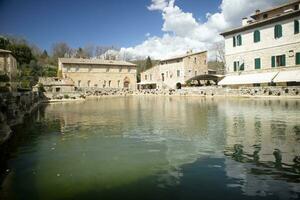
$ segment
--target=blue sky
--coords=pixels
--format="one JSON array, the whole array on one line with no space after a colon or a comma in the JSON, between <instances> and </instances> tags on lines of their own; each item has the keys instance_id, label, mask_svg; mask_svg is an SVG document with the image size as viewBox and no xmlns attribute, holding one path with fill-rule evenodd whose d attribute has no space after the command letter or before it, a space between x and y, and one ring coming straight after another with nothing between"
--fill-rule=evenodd
<instances>
[{"instance_id":1,"label":"blue sky","mask_svg":"<svg viewBox=\"0 0 300 200\"><path fill-rule=\"evenodd\" d=\"M145 34L149 33L153 36L162 37L163 33L162 29L163 21L161 11L151 11L146 8L151 4L151 0L49 0L0 0L0 20L1 18L0 34L7 34L21 36L43 49L49 50L54 42L64 41L74 48L88 44L105 45L113 45L119 47L129 47L137 45L146 40ZM186 12L192 13L197 20L205 21L206 12L214 13L218 11L218 7L221 3L221 0L211 0L207 1L201 0L177 0L176 5Z\"/></svg>"}]
</instances>

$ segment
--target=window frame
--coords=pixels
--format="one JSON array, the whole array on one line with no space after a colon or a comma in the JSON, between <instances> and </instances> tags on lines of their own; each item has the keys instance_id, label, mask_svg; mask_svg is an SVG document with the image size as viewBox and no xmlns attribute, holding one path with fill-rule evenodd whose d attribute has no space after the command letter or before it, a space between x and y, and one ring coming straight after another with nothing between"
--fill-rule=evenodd
<instances>
[{"instance_id":1,"label":"window frame","mask_svg":"<svg viewBox=\"0 0 300 200\"><path fill-rule=\"evenodd\" d=\"M261 69L261 58L255 58L254 61L254 69L256 70Z\"/></svg>"}]
</instances>

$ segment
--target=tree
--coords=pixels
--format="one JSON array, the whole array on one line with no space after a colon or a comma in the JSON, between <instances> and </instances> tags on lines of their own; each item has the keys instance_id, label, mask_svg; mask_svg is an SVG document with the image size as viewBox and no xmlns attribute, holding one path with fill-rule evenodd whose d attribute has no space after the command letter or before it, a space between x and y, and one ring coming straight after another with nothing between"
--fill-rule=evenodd
<instances>
[{"instance_id":1,"label":"tree","mask_svg":"<svg viewBox=\"0 0 300 200\"><path fill-rule=\"evenodd\" d=\"M28 64L33 60L35 59L32 52L31 48L28 45L24 44L9 44L8 46L8 50L12 51L12 53L15 57L17 60L19 65Z\"/></svg>"},{"instance_id":2,"label":"tree","mask_svg":"<svg viewBox=\"0 0 300 200\"><path fill-rule=\"evenodd\" d=\"M75 57L78 58L86 58L87 57L85 52L84 51L80 46L76 52L76 53Z\"/></svg>"},{"instance_id":3,"label":"tree","mask_svg":"<svg viewBox=\"0 0 300 200\"><path fill-rule=\"evenodd\" d=\"M67 43L63 42L61 42L53 44L52 49L52 55L55 60L57 60L57 58L70 57L71 51L71 49Z\"/></svg>"},{"instance_id":4,"label":"tree","mask_svg":"<svg viewBox=\"0 0 300 200\"><path fill-rule=\"evenodd\" d=\"M146 60L146 63L145 70L147 70L151 68L152 68L152 62L150 57L148 56Z\"/></svg>"},{"instance_id":5,"label":"tree","mask_svg":"<svg viewBox=\"0 0 300 200\"><path fill-rule=\"evenodd\" d=\"M7 37L0 36L0 49L7 49L8 45L10 44L9 39L5 38Z\"/></svg>"}]
</instances>

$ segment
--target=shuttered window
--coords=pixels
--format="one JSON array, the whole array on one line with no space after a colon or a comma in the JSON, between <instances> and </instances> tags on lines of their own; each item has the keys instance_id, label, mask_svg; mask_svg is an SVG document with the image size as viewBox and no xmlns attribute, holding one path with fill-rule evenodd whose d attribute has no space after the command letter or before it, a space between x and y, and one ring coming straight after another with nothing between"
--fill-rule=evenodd
<instances>
[{"instance_id":1,"label":"shuttered window","mask_svg":"<svg viewBox=\"0 0 300 200\"><path fill-rule=\"evenodd\" d=\"M299 33L299 20L295 20L294 23L294 33L297 34Z\"/></svg>"},{"instance_id":2,"label":"shuttered window","mask_svg":"<svg viewBox=\"0 0 300 200\"><path fill-rule=\"evenodd\" d=\"M255 61L255 69L261 69L261 59L260 58L256 58Z\"/></svg>"},{"instance_id":3,"label":"shuttered window","mask_svg":"<svg viewBox=\"0 0 300 200\"><path fill-rule=\"evenodd\" d=\"M245 67L244 63L240 65L239 69L240 71L244 71Z\"/></svg>"},{"instance_id":4,"label":"shuttered window","mask_svg":"<svg viewBox=\"0 0 300 200\"><path fill-rule=\"evenodd\" d=\"M260 31L256 30L255 32L254 30L254 43L260 42Z\"/></svg>"},{"instance_id":5,"label":"shuttered window","mask_svg":"<svg viewBox=\"0 0 300 200\"><path fill-rule=\"evenodd\" d=\"M242 36L240 35L238 35L236 39L237 41L237 46L241 46L242 44Z\"/></svg>"},{"instance_id":6,"label":"shuttered window","mask_svg":"<svg viewBox=\"0 0 300 200\"><path fill-rule=\"evenodd\" d=\"M277 56L272 56L272 67L281 67L286 66L286 55L281 55Z\"/></svg>"},{"instance_id":7,"label":"shuttered window","mask_svg":"<svg viewBox=\"0 0 300 200\"><path fill-rule=\"evenodd\" d=\"M298 53L296 53L296 65L300 65L300 52Z\"/></svg>"},{"instance_id":8,"label":"shuttered window","mask_svg":"<svg viewBox=\"0 0 300 200\"><path fill-rule=\"evenodd\" d=\"M280 25L276 25L274 29L274 38L277 39L282 37L282 26Z\"/></svg>"},{"instance_id":9,"label":"shuttered window","mask_svg":"<svg viewBox=\"0 0 300 200\"><path fill-rule=\"evenodd\" d=\"M236 37L234 35L233 40L233 47L236 47Z\"/></svg>"}]
</instances>

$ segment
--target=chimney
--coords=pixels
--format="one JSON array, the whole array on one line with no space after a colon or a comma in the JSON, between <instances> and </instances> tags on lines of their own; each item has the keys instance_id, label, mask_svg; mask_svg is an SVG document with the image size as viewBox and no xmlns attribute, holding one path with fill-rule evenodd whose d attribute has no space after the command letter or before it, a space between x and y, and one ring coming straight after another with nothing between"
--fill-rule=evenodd
<instances>
[{"instance_id":1,"label":"chimney","mask_svg":"<svg viewBox=\"0 0 300 200\"><path fill-rule=\"evenodd\" d=\"M242 26L244 26L248 25L248 18L246 17L245 16L242 20Z\"/></svg>"},{"instance_id":2,"label":"chimney","mask_svg":"<svg viewBox=\"0 0 300 200\"><path fill-rule=\"evenodd\" d=\"M258 9L254 12L257 14L261 13L260 12L260 10Z\"/></svg>"}]
</instances>

